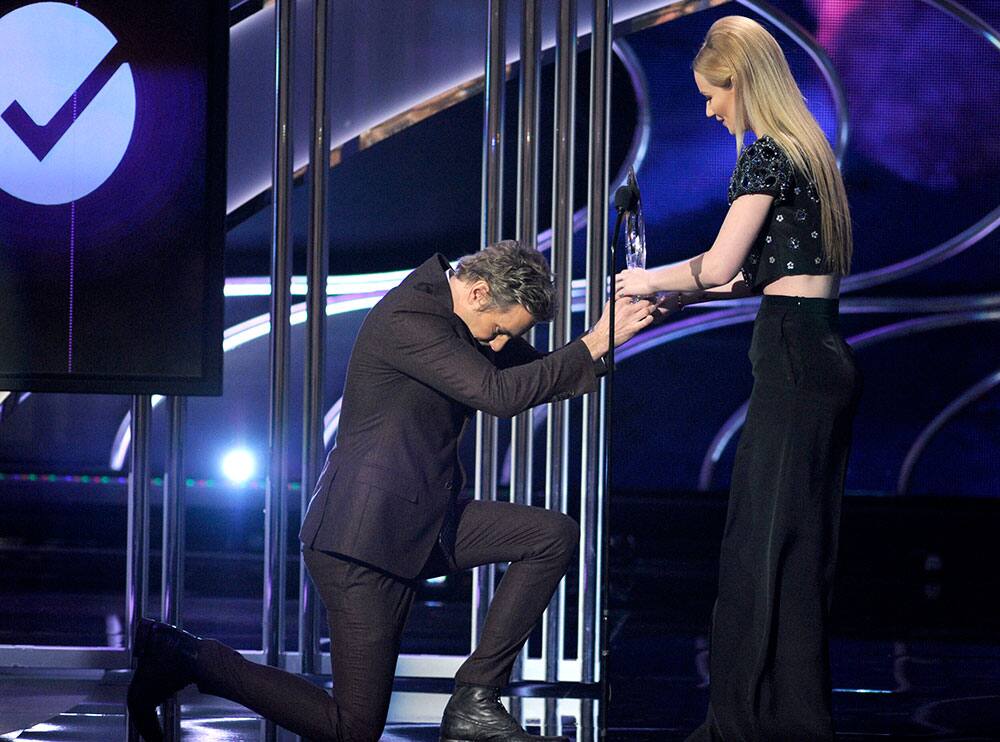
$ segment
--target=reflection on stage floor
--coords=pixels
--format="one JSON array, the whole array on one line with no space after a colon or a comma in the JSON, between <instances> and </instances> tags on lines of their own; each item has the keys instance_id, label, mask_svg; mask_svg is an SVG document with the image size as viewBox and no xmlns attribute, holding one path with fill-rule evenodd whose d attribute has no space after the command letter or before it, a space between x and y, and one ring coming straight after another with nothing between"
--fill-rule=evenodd
<instances>
[{"instance_id":1,"label":"reflection on stage floor","mask_svg":"<svg viewBox=\"0 0 1000 742\"><path fill-rule=\"evenodd\" d=\"M125 739L126 723L124 700L128 676L126 672L60 671L59 676L6 670L0 677L0 732L0 740L16 740L20 742L106 742ZM229 701L200 694L191 686L178 696L181 707L181 741L186 742L254 742L264 739L263 721L257 715ZM438 722L449 695L439 680L398 679L397 685L414 689L394 693L383 741L410 742L438 740ZM595 742L594 701L569 698L544 698L530 696L519 696L512 708L527 729L535 733L562 734L578 742ZM298 739L284 730L279 730L278 739L282 742ZM532 692L531 688L521 688L517 692ZM509 696L503 700L511 708Z\"/></svg>"},{"instance_id":2,"label":"reflection on stage floor","mask_svg":"<svg viewBox=\"0 0 1000 742\"><path fill-rule=\"evenodd\" d=\"M1000 539L1000 504L992 499L933 501L924 498L850 497L845 502L840 565L833 609L831 659L838 740L1000 740L1000 620L986 597L1000 591ZM684 739L704 717L707 703L707 632L716 583L718 540L726 514L724 497L617 498L613 525L611 631L609 742L667 742ZM102 542L98 546L52 541L41 547L23 538L0 541L0 644L123 646L123 555L111 525L105 534L97 526L76 530ZM127 672L18 670L13 661L0 669L0 740L80 742L124 740L124 700ZM191 551L183 616L189 629L242 648L260 648L259 554L215 552ZM464 656L468 650L470 577L427 587L412 612L404 640L404 653ZM400 680L385 740L436 740L441 713L450 691L449 680ZM188 690L182 696L183 740L260 740L260 721L244 708ZM522 704L533 732L539 722L576 740L598 739L591 715L580 713L580 701L560 700L558 709L546 714L543 700L529 699ZM8 519L5 523L35 524L44 512L32 510L33 519ZM76 524L81 515L49 508ZM285 646L297 646L291 630ZM158 616L155 598L149 612ZM296 615L292 601L286 615Z\"/></svg>"},{"instance_id":3,"label":"reflection on stage floor","mask_svg":"<svg viewBox=\"0 0 1000 742\"><path fill-rule=\"evenodd\" d=\"M907 641L836 638L832 644L834 708L839 740L908 740L971 741L1000 739L1000 695L996 691L996 678L1000 677L1000 647L995 643L927 640ZM668 742L683 740L704 716L707 698L704 637L666 633L653 610L618 615L613 701L606 738L609 742ZM38 671L6 669L0 677L0 739L27 742L102 742L125 739L124 695L128 677L127 672L67 671L46 675ZM181 694L183 742L256 742L264 739L261 719L244 708L189 688ZM399 679L383 741L438 740L438 721L448 697L449 680ZM518 715L530 732L564 734L576 742L595 742L601 738L596 731L595 702L571 698L547 699L522 695ZM540 687L519 688L518 692L566 692ZM281 732L278 740L294 740L292 735Z\"/></svg>"}]
</instances>

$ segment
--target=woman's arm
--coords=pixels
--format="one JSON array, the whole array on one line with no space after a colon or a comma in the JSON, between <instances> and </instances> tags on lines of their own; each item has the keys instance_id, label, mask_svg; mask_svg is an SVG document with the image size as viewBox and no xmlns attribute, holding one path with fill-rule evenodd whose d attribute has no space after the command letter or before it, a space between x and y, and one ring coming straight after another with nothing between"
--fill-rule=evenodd
<instances>
[{"instance_id":1,"label":"woman's arm","mask_svg":"<svg viewBox=\"0 0 1000 742\"><path fill-rule=\"evenodd\" d=\"M697 292L731 285L736 277L769 213L774 197L766 194L749 194L737 198L730 207L715 241L709 250L687 260L650 270L635 269L623 271L616 277L616 288L621 296L646 296L661 291Z\"/></svg>"},{"instance_id":2,"label":"woman's arm","mask_svg":"<svg viewBox=\"0 0 1000 742\"><path fill-rule=\"evenodd\" d=\"M679 293L680 300L679 304L682 308L689 305L714 301L745 298L752 295L752 291L740 273L728 283L710 290L699 290Z\"/></svg>"},{"instance_id":3,"label":"woman's arm","mask_svg":"<svg viewBox=\"0 0 1000 742\"><path fill-rule=\"evenodd\" d=\"M752 295L750 288L744 280L742 275L739 275L727 284L711 290L698 290L686 292L663 292L658 294L656 302L656 316L654 324L668 316L677 313L687 306L700 303L722 300L745 298Z\"/></svg>"}]
</instances>

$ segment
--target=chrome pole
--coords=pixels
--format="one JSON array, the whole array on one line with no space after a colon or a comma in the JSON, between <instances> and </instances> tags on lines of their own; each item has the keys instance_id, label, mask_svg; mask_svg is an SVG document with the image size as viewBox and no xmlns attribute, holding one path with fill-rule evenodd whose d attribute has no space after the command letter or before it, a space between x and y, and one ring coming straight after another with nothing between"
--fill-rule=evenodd
<instances>
[{"instance_id":1,"label":"chrome pole","mask_svg":"<svg viewBox=\"0 0 1000 742\"><path fill-rule=\"evenodd\" d=\"M266 665L277 666L280 660L284 630L285 556L287 513L287 470L285 458L285 445L289 359L291 251L290 208L292 166L292 137L290 123L292 84L292 45L294 0L275 0L275 132L272 182L273 208L271 264L270 334L269 459L265 496L265 520L262 649ZM277 726L267 720L264 733L267 742L276 742Z\"/></svg>"},{"instance_id":2,"label":"chrome pole","mask_svg":"<svg viewBox=\"0 0 1000 742\"><path fill-rule=\"evenodd\" d=\"M126 623L125 632L130 653L134 646L134 635L139 619L145 615L148 596L149 528L149 454L151 399L149 395L134 395L132 399L130 469L128 487L127 526ZM130 720L127 726L127 739L131 742L139 740L138 732ZM132 670L136 666L133 657Z\"/></svg>"},{"instance_id":3,"label":"chrome pole","mask_svg":"<svg viewBox=\"0 0 1000 742\"><path fill-rule=\"evenodd\" d=\"M326 86L328 71L329 17L329 0L316 0L314 21L313 132L310 156L310 225L307 266L308 300L305 359L302 484L300 514L304 520L310 497L317 483L325 453L323 434L326 310L326 287L329 270L326 203L330 154ZM304 561L300 556L299 575L299 648L302 673L316 674L317 668L320 615L318 596L308 576Z\"/></svg>"},{"instance_id":4,"label":"chrome pole","mask_svg":"<svg viewBox=\"0 0 1000 742\"><path fill-rule=\"evenodd\" d=\"M183 443L187 401L185 397L172 396L168 398L168 445L166 457L166 468L163 485L163 501L161 591L161 617L164 622L177 626L181 626L181 611L184 581L184 551L185 535ZM165 738L168 742L177 742L181 739L180 720L180 707L175 696L163 705L163 722Z\"/></svg>"},{"instance_id":5,"label":"chrome pole","mask_svg":"<svg viewBox=\"0 0 1000 742\"><path fill-rule=\"evenodd\" d=\"M505 68L505 34L506 0L488 0L488 20L485 63L484 120L482 180L481 237L482 248L499 240L502 224L503 136ZM497 446L498 426L496 417L478 411L476 418L476 459L474 495L477 500L496 501L497 489ZM495 578L495 564L474 569L473 590L472 642L474 646L478 642L492 598Z\"/></svg>"},{"instance_id":6,"label":"chrome pole","mask_svg":"<svg viewBox=\"0 0 1000 742\"><path fill-rule=\"evenodd\" d=\"M540 108L539 93L541 78L541 4L539 0L524 0L522 11L520 59L517 194L516 230L517 238L524 246L535 249L537 245L538 173L538 141ZM510 500L517 504L530 505L532 498L532 410L516 415L512 423L511 439ZM527 650L522 650L512 670L511 679L517 681L522 679L522 662ZM527 336L528 342L534 344L535 334L532 329Z\"/></svg>"},{"instance_id":7,"label":"chrome pole","mask_svg":"<svg viewBox=\"0 0 1000 742\"><path fill-rule=\"evenodd\" d=\"M577 29L576 24L577 0L560 0L556 48L556 67L553 176L552 229L551 263L555 276L559 305L550 329L549 350L555 350L569 341L571 331L574 146ZM569 402L563 401L550 404L547 428L546 508L566 512L566 492L568 480L569 422ZM545 626L545 681L558 681L559 663L562 654L565 595L565 585L561 583L547 610Z\"/></svg>"},{"instance_id":8,"label":"chrome pole","mask_svg":"<svg viewBox=\"0 0 1000 742\"><path fill-rule=\"evenodd\" d=\"M599 318L605 301L608 267L606 244L608 227L609 180L610 84L613 11L612 0L594 0L590 74L590 103L586 309L585 326L591 327ZM586 396L583 401L581 517L580 582L578 613L581 627L578 633L578 655L581 660L581 681L592 684L600 675L597 656L599 637L597 617L600 591L599 565L604 555L600 554L600 505L606 494L603 487L605 426L604 407L605 382L603 378L597 393Z\"/></svg>"},{"instance_id":9,"label":"chrome pole","mask_svg":"<svg viewBox=\"0 0 1000 742\"><path fill-rule=\"evenodd\" d=\"M604 736L598 727L595 710L595 702L590 699L582 699L580 712L577 742L594 742L599 739L603 740Z\"/></svg>"},{"instance_id":10,"label":"chrome pole","mask_svg":"<svg viewBox=\"0 0 1000 742\"><path fill-rule=\"evenodd\" d=\"M541 5L539 0L524 0L521 31L520 54L519 117L516 228L518 241L534 250L537 246L538 170L538 140L540 107L539 92L541 79ZM511 501L520 504L530 504L531 472L531 411L515 416L512 429L511 456ZM534 343L534 330L528 336L528 341Z\"/></svg>"}]
</instances>

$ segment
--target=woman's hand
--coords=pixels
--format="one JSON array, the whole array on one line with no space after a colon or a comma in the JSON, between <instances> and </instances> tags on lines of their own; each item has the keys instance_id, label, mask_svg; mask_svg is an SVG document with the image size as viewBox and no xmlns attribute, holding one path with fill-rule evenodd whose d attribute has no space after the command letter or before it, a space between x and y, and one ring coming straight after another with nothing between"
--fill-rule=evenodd
<instances>
[{"instance_id":1,"label":"woman's hand","mask_svg":"<svg viewBox=\"0 0 1000 742\"><path fill-rule=\"evenodd\" d=\"M655 316L654 323L680 311L685 307L682 292L659 292L656 297L654 314Z\"/></svg>"},{"instance_id":2,"label":"woman's hand","mask_svg":"<svg viewBox=\"0 0 1000 742\"><path fill-rule=\"evenodd\" d=\"M627 269L616 275L616 290L618 298L630 297L642 297L649 296L655 293L652 283L651 272L643 269Z\"/></svg>"}]
</instances>

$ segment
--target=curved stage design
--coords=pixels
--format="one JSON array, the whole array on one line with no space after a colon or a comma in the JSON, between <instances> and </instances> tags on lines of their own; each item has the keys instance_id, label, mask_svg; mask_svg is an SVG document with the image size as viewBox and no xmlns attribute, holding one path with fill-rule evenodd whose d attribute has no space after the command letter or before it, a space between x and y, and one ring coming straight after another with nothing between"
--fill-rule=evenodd
<instances>
[{"instance_id":1,"label":"curved stage design","mask_svg":"<svg viewBox=\"0 0 1000 742\"><path fill-rule=\"evenodd\" d=\"M486 5L481 3L450 3L447 22L421 5L402 3L384 6L373 4L346 5L333 30L332 47L362 49L363 58L351 60L351 69L330 75L328 98L334 102L330 128L331 164L339 162L344 152L357 152L483 90L483 36L468 33L468 29L486 29ZM273 81L259 73L259 60L274 57L274 6L267 5L246 17L244 10L231 32L231 120L242 122L229 130L229 223L237 222L269 201L273 139ZM614 23L620 28L638 30L725 3L731 0L618 0L614 5ZM296 51L294 88L309 89L312 11L309 2L299 0L296 7ZM299 176L307 165L310 136L308 101L300 101L293 114L294 165ZM516 13L509 13L506 56L509 76L519 55ZM544 15L541 33L543 54L554 49L556 33L554 16ZM585 44L589 42L591 19L586 5L578 5L577 34ZM437 55L428 55L421 43L434 37ZM372 88L381 91L379 96L370 95Z\"/></svg>"},{"instance_id":2,"label":"curved stage design","mask_svg":"<svg viewBox=\"0 0 1000 742\"><path fill-rule=\"evenodd\" d=\"M372 107L370 101L343 99L344 120L334 130L331 164L339 163L348 153L361 150L480 91L482 83L480 54L470 45L459 53L465 61L442 74L427 77L420 92ZM1000 227L1000 210L998 206L958 234L907 259L847 277L842 286L844 294L879 287L925 270L966 252ZM266 202L270 163L269 147L243 138L269 129L244 125L231 132L231 219L238 219ZM259 59L273 41L272 7L266 6L233 25L233 104L238 112L262 95L260 76L255 74L251 60ZM752 0L738 0L739 4L767 19L807 52L824 79L836 109L835 144L839 160L845 153L850 127L845 91L830 59L821 46L796 21L769 3ZM752 321L755 305L754 299L721 303L643 335L624 349L618 357L623 361L650 349L695 334ZM403 270L379 274L330 277L329 316L364 311L407 273ZM641 31L689 13L724 4L718 2L616 2L616 21L618 34ZM843 300L845 314L927 312L940 305L942 311L959 313L991 306L992 296L939 300L855 298ZM617 42L614 51L628 69L640 106L637 116L640 123L618 176L631 164L640 170L649 139L647 95L640 64L625 42ZM1000 49L997 30L962 6L946 0L924 1ZM741 419L737 410L719 430L706 453L698 486L703 489L711 487L711 470L739 429ZM269 334L267 318L260 314L226 329L224 347L228 352ZM270 292L266 279L228 279L225 292L228 297L265 296ZM129 416L125 416L111 445L110 468L121 470L128 448ZM329 444L336 432L338 402L326 413L325 440ZM587 217L583 208L574 214L574 230L583 229ZM293 325L304 320L304 303L293 308ZM554 40L554 28L543 31L543 46L550 48ZM27 394L4 402L7 411L26 401ZM539 234L539 249L547 249L551 235L549 231ZM304 279L293 281L293 294L304 294ZM305 154L304 141L296 157L301 175ZM590 33L581 9L580 37ZM253 113L264 122L269 114L265 105ZM298 21L307 26L310 12L304 6ZM512 38L507 58L515 60L518 53ZM574 295L582 297L583 282L574 282ZM582 310L582 298L574 300L574 311ZM297 139L307 139L305 130L297 132ZM253 151L267 155L257 162ZM296 117L302 127L308 116ZM386 59L385 68L392 69L392 59ZM420 99L403 108L415 95ZM331 89L331 96L344 92Z\"/></svg>"},{"instance_id":3,"label":"curved stage design","mask_svg":"<svg viewBox=\"0 0 1000 742\"><path fill-rule=\"evenodd\" d=\"M860 291L882 285L929 268L970 249L1000 226L999 206L981 219L953 237L906 260L847 277L841 286L844 293ZM623 348L618 357L623 361L652 348L695 334L752 321L755 311L756 299L716 303L723 309L700 309L696 316L674 322L645 334ZM795 21L767 3L745 0L739 2L774 23L808 53L820 69L836 103L838 157L843 155L849 131L846 97L830 61L814 39ZM882 299L861 297L843 300L844 313L954 312L962 316L964 310L984 311L998 303L995 296L969 297L943 299ZM405 275L405 270L387 274L330 278L330 294L341 294L330 299L327 312L329 316L354 311L364 311ZM704 490L711 488L714 467L742 425L745 407L732 414L713 439L705 455L697 487ZM268 334L267 316L261 315L231 328L226 333L226 351ZM997 34L987 23L951 3L934 2L930 3L996 45ZM124 464L128 443L129 418L126 414L113 444L110 463L113 469L120 470ZM227 294L232 296L268 292L266 279L241 279L227 282ZM640 170L649 134L648 126L639 126L623 170L630 164ZM641 86L641 71L624 44L618 44L615 50L627 63L640 103L648 96ZM661 9L638 16L631 21L633 28L644 28L670 20ZM335 435L340 399L327 413L323 440L329 445ZM582 312L584 281L574 281L574 312ZM586 220L585 209L574 214L574 229L582 229ZM550 244L551 231L539 234L539 249L546 250ZM304 320L304 303L293 310L293 325ZM547 411L543 408L535 412L535 426L545 419ZM481 80L462 83L467 86L481 84ZM640 110L640 122L649 116Z\"/></svg>"},{"instance_id":4,"label":"curved stage design","mask_svg":"<svg viewBox=\"0 0 1000 742\"><path fill-rule=\"evenodd\" d=\"M857 458L869 457L859 483L865 484L878 463L880 486L853 490L909 497L845 497L845 533L851 534L840 561L846 576L838 586L837 609L851 615L836 617L838 635L833 636L834 693L841 734L852 724L859 736L882 725L902 729L913 705L913 729L944 734L965 727L949 722L948 707L964 722L979 717L994 720L990 696L979 696L983 679L996 674L995 618L969 615L978 611L980 596L954 595L963 588L989 593L990 531L1000 515L1000 470L982 466L975 457L983 452L962 450L969 428L996 418L1000 377L993 340L1000 340L1000 295L994 275L976 276L964 283L969 267L995 269L995 256L981 254L997 243L1000 211L995 180L984 180L983 198L954 206L968 193L956 187L938 215L926 215L906 199L925 184L917 176L908 181L895 168L902 156L891 162L872 156L858 97L857 78L844 62L844 49L822 9L826 8L850 37L852 17L878 5L883 28L893 28L891 21L914 13L921 22L932 19L922 34L901 36L911 55L927 57L941 51L931 45L943 24L994 54L1000 50L1000 37L994 27L1000 17L988 9L986 20L955 0L657 0L614 0L615 38L613 44L615 87L628 78L630 135L612 159L613 183L621 182L629 166L636 168L641 183L660 188L643 208L658 222L653 256L660 263L674 246L686 248L711 224L717 226L724 193L713 171L700 182L683 167L725 151L729 168L733 152L718 129L702 135L705 122L691 117L689 109L673 107L680 96L695 91L665 92L667 84L677 90L691 81L687 67L699 24L725 13L744 13L763 19L775 30L831 143L852 195L852 212L857 199L857 233L870 243L860 252L859 271L842 282L841 312L847 340L858 354L859 364L875 369L876 393L896 382L897 366L905 366L911 385L928 379L928 393L909 408L891 432L866 430L868 452L857 446ZM612 549L598 558L612 567L613 661L606 672L618 683L612 711L621 717L608 741L675 738L670 734L697 724L691 709L702 715L707 683L707 640L703 635L713 599L715 564L705 552L724 515L724 465L731 456L746 414L744 358L733 356L734 347L742 350L760 299L744 299L694 306L629 342L616 353L622 369L614 400L626 414L615 413L615 475L628 482L628 464L639 462L629 486L616 487L616 510L607 531ZM0 650L6 667L16 673L28 666L52 670L89 667L122 671L128 668L127 640L117 614L121 612L115 554L97 545L102 536L84 531L113 530L108 514L122 511L133 424L126 399L115 397L80 397L0 392L0 431L16 442L22 418L34 444L85 450L90 464L71 470L53 466L40 476L43 454L26 453L20 474L0 469L0 478L9 484L11 512L19 515L33 497L36 509L66 495L61 507L83 506L70 517L56 516L44 550L27 538L20 544L16 534L4 544L8 565L24 554L30 557L21 573L11 570L17 596L40 584L41 603L26 607L11 604L12 625L3 629L16 640ZM427 3L421 0L339 3L332 47L341 51L326 92L333 105L329 167L346 182L365 159L390 150L397 155L419 130L453 131L483 91L483 41L487 24L486 3ZM270 280L243 266L225 284L227 326L223 338L227 381L223 398L188 398L184 454L185 467L190 467L188 514L190 526L187 617L192 631L221 629L251 648L259 638L258 595L244 589L259 580L259 503L266 486L256 479L228 482L210 478L227 447L264 440L263 400L271 325L266 308L271 292ZM274 56L274 0L245 0L232 9L228 224L235 254L260 237L255 230L268 214L271 199L273 78L260 72ZM408 639L415 654L402 656L398 675L414 677L397 684L392 714L398 723L386 730L393 739L437 739L438 704L451 686L440 679L452 674L476 631L474 619L469 623L469 585L466 577L423 584L419 624ZM327 449L335 443L339 425L347 357L354 335L368 310L409 273L409 265L420 261L410 243L387 261L368 267L366 251L354 262L341 262L340 272L353 269L374 271L330 276L327 285L325 403L322 440ZM113 683L62 716L77 719L60 731L55 724L37 724L30 733L56 741L59 733L81 736L73 724L88 724L90 738L120 737L118 725L108 732L107 719L119 721L124 672ZM185 733L208 737L243 732L253 739L259 730L258 719L234 708L208 706L194 694L184 699ZM300 367L307 315L305 277L293 278L290 342L293 348L289 406L293 408L304 385ZM572 689L559 688L569 695L545 704L544 719L550 730L570 733L578 725L581 742L594 731L590 701L571 712L565 702L574 700ZM103 572L104 583L94 577L92 585L71 585L80 599L64 617L55 617L63 608L46 608L66 598L43 584L59 559L77 572ZM296 0L295 89L310 88L312 1ZM941 466L943 441L958 439L945 450L957 458L956 469L968 461L981 466L968 479L985 470L989 478L953 491L942 489L928 469ZM295 185L305 192L311 131L308 96L299 96L293 116ZM517 0L508 0L507 80L515 80L519 73ZM573 328L581 329L587 302L587 280L571 280ZM900 139L893 137L895 118L915 115L896 99L887 101L886 125L885 148L898 148ZM512 445L501 426L498 485L511 485ZM870 227L895 220L916 223L904 238L879 250L891 230L873 232ZM554 14L547 12L542 32L543 62L551 68L556 31ZM57 627L58 621L95 624L86 638L94 647L61 646L84 641ZM588 49L591 29L588 4L578 3L578 48ZM557 635L567 646L587 633L586 623L570 619ZM571 240L580 246L587 230L587 208L573 210ZM585 596L582 579L568 579L559 598L567 606ZM514 701L538 719L543 702L523 683L524 698ZM168 406L163 397L152 397L157 426L152 435L161 437ZM969 541L969 558L984 563L972 570L947 540ZM529 421L534 430L543 432L550 406L534 408ZM872 429L889 419L873 398L868 424ZM972 124L951 142L958 158L968 153L961 140L973 137ZM382 175L377 169L369 176L363 172L363 189L380 190ZM963 109L935 98L917 100L914 107ZM303 487L290 476L288 501L296 508ZM552 229L543 229L536 238L540 251L552 248ZM534 647L524 659L535 663L523 677L542 677ZM22 646L17 631L41 642L56 637L50 646ZM982 170L1000 176L1000 152L995 162L988 161ZM872 192L892 180L885 204ZM527 493L536 505L541 498L536 467L533 492ZM533 638L547 652L553 630L547 622L548 638ZM564 490L577 488L575 472L565 476ZM689 386L704 386L703 397L689 399ZM1000 112L994 99L982 99L980 108ZM653 483L647 493L633 485L645 476ZM283 660L292 669L301 658L292 650ZM297 443L289 442L287 460L295 461ZM245 655L261 662L264 653L249 648ZM578 246L571 271L581 275ZM379 250L378 237L364 244L364 249ZM968 356L956 356L955 348L966 342ZM692 426L689 420L703 408L709 411ZM0 456L17 445L0 441ZM325 655L317 668L322 674L330 670ZM664 67L681 70L675 77L661 74ZM968 0L973 9L988 6L983 0ZM154 490L164 486L163 477L152 477ZM220 570L218 556L235 557ZM943 639L956 639L954 646L941 650ZM384 229L405 232L389 219ZM568 662L586 664L581 651ZM336 257L338 245L330 239L329 250ZM287 436L291 441L298 431L291 424ZM566 406L568 418L581 408ZM155 508L159 494L150 496Z\"/></svg>"}]
</instances>

